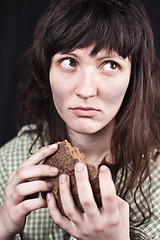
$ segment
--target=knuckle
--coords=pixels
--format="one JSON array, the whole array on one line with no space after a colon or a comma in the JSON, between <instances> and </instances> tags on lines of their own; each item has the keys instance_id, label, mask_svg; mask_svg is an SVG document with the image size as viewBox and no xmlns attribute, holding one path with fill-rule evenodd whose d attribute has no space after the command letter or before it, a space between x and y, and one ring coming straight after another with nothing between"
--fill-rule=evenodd
<instances>
[{"instance_id":1,"label":"knuckle","mask_svg":"<svg viewBox=\"0 0 160 240\"><path fill-rule=\"evenodd\" d=\"M28 203L26 202L28 201L23 201L21 204L21 206L24 212L26 213L30 212L30 207Z\"/></svg>"},{"instance_id":2,"label":"knuckle","mask_svg":"<svg viewBox=\"0 0 160 240\"><path fill-rule=\"evenodd\" d=\"M91 234L88 230L84 230L82 234L82 236L86 239L88 239ZM77 237L77 239L78 239L78 238Z\"/></svg>"},{"instance_id":3,"label":"knuckle","mask_svg":"<svg viewBox=\"0 0 160 240\"><path fill-rule=\"evenodd\" d=\"M123 201L122 206L124 208L127 210L129 210L129 204L125 201Z\"/></svg>"},{"instance_id":4,"label":"knuckle","mask_svg":"<svg viewBox=\"0 0 160 240\"><path fill-rule=\"evenodd\" d=\"M92 200L88 199L85 199L81 201L82 205L83 206L85 207L83 208L90 208L94 207L94 204Z\"/></svg>"},{"instance_id":5,"label":"knuckle","mask_svg":"<svg viewBox=\"0 0 160 240\"><path fill-rule=\"evenodd\" d=\"M73 210L72 212L69 208L69 210L64 210L66 215L68 218L73 220L74 219L74 215Z\"/></svg>"},{"instance_id":6,"label":"knuckle","mask_svg":"<svg viewBox=\"0 0 160 240\"><path fill-rule=\"evenodd\" d=\"M23 179L24 178L24 174L23 167L19 167L16 171L15 173L19 179Z\"/></svg>"},{"instance_id":7,"label":"knuckle","mask_svg":"<svg viewBox=\"0 0 160 240\"><path fill-rule=\"evenodd\" d=\"M10 209L9 209L8 213L9 219L10 217L11 222L15 222L15 219L16 213L14 208Z\"/></svg>"},{"instance_id":8,"label":"knuckle","mask_svg":"<svg viewBox=\"0 0 160 240\"><path fill-rule=\"evenodd\" d=\"M61 224L62 223L60 218L55 216L54 214L54 221L56 225L60 226Z\"/></svg>"},{"instance_id":9,"label":"knuckle","mask_svg":"<svg viewBox=\"0 0 160 240\"><path fill-rule=\"evenodd\" d=\"M119 208L127 210L129 210L129 206L128 202L127 202L124 200L120 198L119 199Z\"/></svg>"},{"instance_id":10,"label":"knuckle","mask_svg":"<svg viewBox=\"0 0 160 240\"><path fill-rule=\"evenodd\" d=\"M20 186L21 185L17 185L15 188L15 191L14 192L16 196L21 196L22 194L22 190Z\"/></svg>"},{"instance_id":11,"label":"knuckle","mask_svg":"<svg viewBox=\"0 0 160 240\"><path fill-rule=\"evenodd\" d=\"M5 197L8 197L10 193L10 191L8 185L5 189L4 194L5 192Z\"/></svg>"},{"instance_id":12,"label":"knuckle","mask_svg":"<svg viewBox=\"0 0 160 240\"><path fill-rule=\"evenodd\" d=\"M120 220L118 215L116 213L114 216L110 217L109 224L110 227L115 227L119 224L119 220Z\"/></svg>"},{"instance_id":13,"label":"knuckle","mask_svg":"<svg viewBox=\"0 0 160 240\"><path fill-rule=\"evenodd\" d=\"M15 172L11 172L13 173L10 173L8 179L8 184L10 182Z\"/></svg>"},{"instance_id":14,"label":"knuckle","mask_svg":"<svg viewBox=\"0 0 160 240\"><path fill-rule=\"evenodd\" d=\"M113 202L113 201L115 197L115 196L110 193L111 194L106 194L104 193L103 197L104 201L109 202Z\"/></svg>"},{"instance_id":15,"label":"knuckle","mask_svg":"<svg viewBox=\"0 0 160 240\"><path fill-rule=\"evenodd\" d=\"M99 224L100 225L96 225L94 229L95 232L100 234L101 233L105 232L104 231L104 230L103 226Z\"/></svg>"},{"instance_id":16,"label":"knuckle","mask_svg":"<svg viewBox=\"0 0 160 240\"><path fill-rule=\"evenodd\" d=\"M74 229L74 230L73 234L74 238L79 239L88 239L91 234L88 230L89 229L83 228L85 229L81 229L80 232L78 229Z\"/></svg>"},{"instance_id":17,"label":"knuckle","mask_svg":"<svg viewBox=\"0 0 160 240\"><path fill-rule=\"evenodd\" d=\"M75 239L82 239L83 238L88 239L89 235L90 234L84 233L75 232L74 234L73 234Z\"/></svg>"}]
</instances>

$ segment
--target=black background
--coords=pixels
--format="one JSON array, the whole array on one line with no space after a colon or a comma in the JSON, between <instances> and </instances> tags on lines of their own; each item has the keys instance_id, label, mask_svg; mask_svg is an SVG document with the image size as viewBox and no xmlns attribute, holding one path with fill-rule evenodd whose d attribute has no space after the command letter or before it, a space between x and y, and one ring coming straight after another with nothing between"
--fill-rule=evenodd
<instances>
[{"instance_id":1,"label":"black background","mask_svg":"<svg viewBox=\"0 0 160 240\"><path fill-rule=\"evenodd\" d=\"M52 0L12 0L8 1L0 0L0 147L15 136L17 132L14 122L14 115L16 103L16 87L18 76L18 69L19 61L20 57L24 51L28 46L32 40L33 30L37 21L39 17L43 11L49 4ZM160 0L142 0L146 8L151 20L152 28L154 33L156 50L159 58L160 58Z\"/></svg>"}]
</instances>

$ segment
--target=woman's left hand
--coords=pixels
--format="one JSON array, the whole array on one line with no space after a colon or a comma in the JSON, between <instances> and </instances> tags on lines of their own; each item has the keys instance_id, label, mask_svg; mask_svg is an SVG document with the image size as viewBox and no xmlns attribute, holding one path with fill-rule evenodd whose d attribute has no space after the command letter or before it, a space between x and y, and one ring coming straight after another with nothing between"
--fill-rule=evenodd
<instances>
[{"instance_id":1,"label":"woman's left hand","mask_svg":"<svg viewBox=\"0 0 160 240\"><path fill-rule=\"evenodd\" d=\"M96 240L94 239L103 240L129 240L129 208L128 203L116 195L115 186L112 179L110 171L106 166L101 166L99 176L100 187L102 202L102 207L99 209L96 204L90 184L88 177L88 173L87 168L85 164L80 162L75 165L75 174L79 196L82 205L84 210L84 214L80 212L75 205L73 199L70 189L70 185L69 176L63 173L60 177L60 193L64 211L67 217L63 216L56 207L56 203L53 195L50 192L47 196L48 208L54 222L61 228L65 230L74 237L78 239L85 240Z\"/></svg>"}]
</instances>

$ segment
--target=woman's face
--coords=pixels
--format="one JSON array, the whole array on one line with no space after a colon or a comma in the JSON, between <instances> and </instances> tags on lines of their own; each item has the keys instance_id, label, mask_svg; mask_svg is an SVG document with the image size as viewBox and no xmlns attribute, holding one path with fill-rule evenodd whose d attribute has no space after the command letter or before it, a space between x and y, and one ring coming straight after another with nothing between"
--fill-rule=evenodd
<instances>
[{"instance_id":1,"label":"woman's face","mask_svg":"<svg viewBox=\"0 0 160 240\"><path fill-rule=\"evenodd\" d=\"M58 53L53 56L51 64L49 76L53 99L56 108L60 116L66 123L68 128L75 132L86 134L93 134L101 130L105 127L111 125L121 105L129 83L131 70L131 63L129 58L124 59L115 52L109 53L104 49L100 51L97 55L91 56L90 54L92 47L81 49L77 49L68 53Z\"/></svg>"}]
</instances>

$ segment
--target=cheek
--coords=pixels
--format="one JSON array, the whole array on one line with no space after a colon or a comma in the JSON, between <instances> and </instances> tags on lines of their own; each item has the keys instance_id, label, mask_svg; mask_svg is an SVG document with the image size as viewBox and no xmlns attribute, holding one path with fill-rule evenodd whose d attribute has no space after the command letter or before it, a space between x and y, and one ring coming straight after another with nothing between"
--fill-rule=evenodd
<instances>
[{"instance_id":1,"label":"cheek","mask_svg":"<svg viewBox=\"0 0 160 240\"><path fill-rule=\"evenodd\" d=\"M129 81L125 82L125 83L121 81L117 84L111 84L109 88L105 87L104 89L103 87L103 90L106 89L105 93L104 97L105 95L106 100L107 100L112 104L119 103L119 105L122 101L126 92L126 89L127 91Z\"/></svg>"},{"instance_id":2,"label":"cheek","mask_svg":"<svg viewBox=\"0 0 160 240\"><path fill-rule=\"evenodd\" d=\"M63 96L63 93L61 92L62 90L60 86L58 81L57 80L55 81L56 78L55 77L52 73L51 71L50 73L50 77L49 75L50 79L50 85L52 94L53 102L54 102L56 109L59 105L60 97Z\"/></svg>"},{"instance_id":3,"label":"cheek","mask_svg":"<svg viewBox=\"0 0 160 240\"><path fill-rule=\"evenodd\" d=\"M62 98L66 96L67 94L70 95L72 91L73 86L70 84L72 84L71 81L68 81L67 77L62 74L61 73L60 71L56 71L56 68L53 72L53 70L50 71L49 79L50 77L50 84L53 97L56 96L58 97L59 96Z\"/></svg>"},{"instance_id":4,"label":"cheek","mask_svg":"<svg viewBox=\"0 0 160 240\"><path fill-rule=\"evenodd\" d=\"M51 88L52 94L52 98L56 109L60 116L63 118L64 113L66 110L68 103L68 102L70 99L70 94L67 84L65 84L60 81L58 81L59 79L55 78L53 81L53 76L50 81ZM56 79L56 81L54 80Z\"/></svg>"},{"instance_id":5,"label":"cheek","mask_svg":"<svg viewBox=\"0 0 160 240\"><path fill-rule=\"evenodd\" d=\"M62 106L64 101L63 99L65 98L64 94L63 89L56 85L52 84L51 86L52 96L53 101L55 106L58 111L59 111L59 108L60 110Z\"/></svg>"},{"instance_id":6,"label":"cheek","mask_svg":"<svg viewBox=\"0 0 160 240\"><path fill-rule=\"evenodd\" d=\"M61 83L62 80L60 76L57 74L55 69L51 69L50 71L49 78L51 88L53 100L59 98L61 96L63 96L63 93L65 85Z\"/></svg>"}]
</instances>

